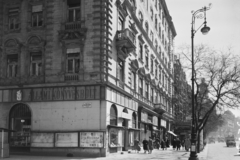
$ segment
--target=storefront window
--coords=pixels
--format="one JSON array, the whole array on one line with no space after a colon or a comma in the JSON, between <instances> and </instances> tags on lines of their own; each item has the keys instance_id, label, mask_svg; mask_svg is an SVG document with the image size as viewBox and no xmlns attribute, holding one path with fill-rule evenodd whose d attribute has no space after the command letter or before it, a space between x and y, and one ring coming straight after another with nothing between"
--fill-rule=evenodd
<instances>
[{"instance_id":1,"label":"storefront window","mask_svg":"<svg viewBox=\"0 0 240 160\"><path fill-rule=\"evenodd\" d=\"M109 131L109 143L110 147L121 147L122 145L123 137L122 130L115 128L110 128Z\"/></svg>"},{"instance_id":2,"label":"storefront window","mask_svg":"<svg viewBox=\"0 0 240 160\"><path fill-rule=\"evenodd\" d=\"M132 128L137 128L136 117L136 115L135 111L132 115Z\"/></svg>"}]
</instances>

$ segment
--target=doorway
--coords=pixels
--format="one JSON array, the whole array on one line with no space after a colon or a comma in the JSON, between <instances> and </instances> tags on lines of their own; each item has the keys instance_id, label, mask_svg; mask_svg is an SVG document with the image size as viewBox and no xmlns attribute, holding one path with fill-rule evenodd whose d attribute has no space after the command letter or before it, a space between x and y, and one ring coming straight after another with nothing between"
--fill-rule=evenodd
<instances>
[{"instance_id":1,"label":"doorway","mask_svg":"<svg viewBox=\"0 0 240 160\"><path fill-rule=\"evenodd\" d=\"M23 103L14 105L10 111L9 118L9 127L10 129L16 131L14 132L9 133L9 138L10 152L29 152L30 150L30 144L31 120L31 111L29 107L25 104L21 104Z\"/></svg>"}]
</instances>

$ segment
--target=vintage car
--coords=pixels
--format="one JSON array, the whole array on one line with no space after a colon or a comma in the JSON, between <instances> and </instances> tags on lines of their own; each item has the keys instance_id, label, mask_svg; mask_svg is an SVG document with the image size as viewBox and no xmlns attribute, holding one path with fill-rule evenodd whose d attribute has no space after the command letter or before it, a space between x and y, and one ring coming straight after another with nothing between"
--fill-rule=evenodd
<instances>
[{"instance_id":1,"label":"vintage car","mask_svg":"<svg viewBox=\"0 0 240 160\"><path fill-rule=\"evenodd\" d=\"M225 138L226 144L227 147L232 146L236 147L236 142L234 136L229 136Z\"/></svg>"},{"instance_id":2,"label":"vintage car","mask_svg":"<svg viewBox=\"0 0 240 160\"><path fill-rule=\"evenodd\" d=\"M209 137L208 139L208 143L215 143L215 138L213 137Z\"/></svg>"}]
</instances>

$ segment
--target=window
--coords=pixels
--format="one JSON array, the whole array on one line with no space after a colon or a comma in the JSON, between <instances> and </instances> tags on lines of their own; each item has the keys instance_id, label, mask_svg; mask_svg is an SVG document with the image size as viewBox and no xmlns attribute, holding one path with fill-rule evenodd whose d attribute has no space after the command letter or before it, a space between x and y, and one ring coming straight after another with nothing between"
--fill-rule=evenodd
<instances>
[{"instance_id":1,"label":"window","mask_svg":"<svg viewBox=\"0 0 240 160\"><path fill-rule=\"evenodd\" d=\"M143 26L143 16L141 12L139 12L139 20L142 26Z\"/></svg>"},{"instance_id":2,"label":"window","mask_svg":"<svg viewBox=\"0 0 240 160\"><path fill-rule=\"evenodd\" d=\"M153 58L151 58L151 72L152 74L154 69L153 68L154 65Z\"/></svg>"},{"instance_id":3,"label":"window","mask_svg":"<svg viewBox=\"0 0 240 160\"><path fill-rule=\"evenodd\" d=\"M156 62L155 64L155 77L157 80L158 76L158 66Z\"/></svg>"},{"instance_id":4,"label":"window","mask_svg":"<svg viewBox=\"0 0 240 160\"><path fill-rule=\"evenodd\" d=\"M123 30L124 28L124 21L122 17L120 15L118 18L118 26L117 26L119 31Z\"/></svg>"},{"instance_id":5,"label":"window","mask_svg":"<svg viewBox=\"0 0 240 160\"><path fill-rule=\"evenodd\" d=\"M158 24L157 19L157 13L155 16L155 28L157 31L157 22Z\"/></svg>"},{"instance_id":6,"label":"window","mask_svg":"<svg viewBox=\"0 0 240 160\"><path fill-rule=\"evenodd\" d=\"M69 10L68 14L68 18L69 22L71 22L80 21L81 19L81 9L80 11L81 5L80 0L68 0L67 5L68 3L68 12Z\"/></svg>"},{"instance_id":7,"label":"window","mask_svg":"<svg viewBox=\"0 0 240 160\"><path fill-rule=\"evenodd\" d=\"M35 53L31 53L31 63L30 72L32 76L38 76L42 74L42 54L39 52Z\"/></svg>"},{"instance_id":8,"label":"window","mask_svg":"<svg viewBox=\"0 0 240 160\"><path fill-rule=\"evenodd\" d=\"M150 99L153 104L154 100L154 90L155 89L151 88L151 92L150 95L151 93L150 98L152 99Z\"/></svg>"},{"instance_id":9,"label":"window","mask_svg":"<svg viewBox=\"0 0 240 160\"><path fill-rule=\"evenodd\" d=\"M124 64L123 59L122 61L119 57L118 60L118 69L117 67L118 71L118 79L123 82L124 82Z\"/></svg>"},{"instance_id":10,"label":"window","mask_svg":"<svg viewBox=\"0 0 240 160\"><path fill-rule=\"evenodd\" d=\"M133 112L132 117L132 128L137 128L136 118L136 114L137 113Z\"/></svg>"},{"instance_id":11,"label":"window","mask_svg":"<svg viewBox=\"0 0 240 160\"><path fill-rule=\"evenodd\" d=\"M140 42L139 45L139 49L140 55L140 59L143 60L143 46Z\"/></svg>"},{"instance_id":12,"label":"window","mask_svg":"<svg viewBox=\"0 0 240 160\"><path fill-rule=\"evenodd\" d=\"M9 24L9 29L12 30L20 28L19 27L19 8L11 8L11 10L10 8L8 12Z\"/></svg>"},{"instance_id":13,"label":"window","mask_svg":"<svg viewBox=\"0 0 240 160\"><path fill-rule=\"evenodd\" d=\"M14 54L12 55L8 55L7 58L8 72L8 77L17 77L18 63L18 54Z\"/></svg>"},{"instance_id":14,"label":"window","mask_svg":"<svg viewBox=\"0 0 240 160\"><path fill-rule=\"evenodd\" d=\"M32 27L39 27L43 25L43 16L42 5L35 5L37 6L32 6Z\"/></svg>"},{"instance_id":15,"label":"window","mask_svg":"<svg viewBox=\"0 0 240 160\"><path fill-rule=\"evenodd\" d=\"M80 48L76 48L74 49L68 49L67 52L67 73L79 73L80 65Z\"/></svg>"},{"instance_id":16,"label":"window","mask_svg":"<svg viewBox=\"0 0 240 160\"><path fill-rule=\"evenodd\" d=\"M111 106L110 111L110 125L117 125L117 110L115 106L113 106L115 105Z\"/></svg>"},{"instance_id":17,"label":"window","mask_svg":"<svg viewBox=\"0 0 240 160\"><path fill-rule=\"evenodd\" d=\"M145 96L148 100L149 98L149 84L147 82L145 85L146 89L145 87Z\"/></svg>"},{"instance_id":18,"label":"window","mask_svg":"<svg viewBox=\"0 0 240 160\"><path fill-rule=\"evenodd\" d=\"M148 35L149 27L147 21L145 24L146 32Z\"/></svg>"},{"instance_id":19,"label":"window","mask_svg":"<svg viewBox=\"0 0 240 160\"><path fill-rule=\"evenodd\" d=\"M139 94L143 96L143 79L141 78L139 78Z\"/></svg>"},{"instance_id":20,"label":"window","mask_svg":"<svg viewBox=\"0 0 240 160\"><path fill-rule=\"evenodd\" d=\"M131 82L132 88L133 89L135 90L136 88L136 74L133 70L131 73L131 78L132 84Z\"/></svg>"},{"instance_id":21,"label":"window","mask_svg":"<svg viewBox=\"0 0 240 160\"><path fill-rule=\"evenodd\" d=\"M162 73L160 66L159 69L159 80L160 84L162 79L161 78L161 71Z\"/></svg>"},{"instance_id":22,"label":"window","mask_svg":"<svg viewBox=\"0 0 240 160\"><path fill-rule=\"evenodd\" d=\"M151 14L151 18L153 21L153 11L152 6L150 10Z\"/></svg>"},{"instance_id":23,"label":"window","mask_svg":"<svg viewBox=\"0 0 240 160\"><path fill-rule=\"evenodd\" d=\"M148 60L149 62L148 55L146 52L145 59L145 67L148 68L149 68L149 63Z\"/></svg>"},{"instance_id":24,"label":"window","mask_svg":"<svg viewBox=\"0 0 240 160\"><path fill-rule=\"evenodd\" d=\"M150 34L150 38L153 43L154 36L153 38L153 32L151 30Z\"/></svg>"}]
</instances>

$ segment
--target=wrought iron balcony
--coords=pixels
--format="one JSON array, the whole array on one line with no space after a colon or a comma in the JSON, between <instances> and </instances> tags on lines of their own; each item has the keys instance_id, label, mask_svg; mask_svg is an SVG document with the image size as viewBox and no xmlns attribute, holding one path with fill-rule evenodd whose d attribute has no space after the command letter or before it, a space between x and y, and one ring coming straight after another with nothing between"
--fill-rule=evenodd
<instances>
[{"instance_id":1,"label":"wrought iron balcony","mask_svg":"<svg viewBox=\"0 0 240 160\"><path fill-rule=\"evenodd\" d=\"M66 22L65 25L65 30L77 30L82 28L82 22L80 21L76 21L72 22Z\"/></svg>"},{"instance_id":2,"label":"wrought iron balcony","mask_svg":"<svg viewBox=\"0 0 240 160\"><path fill-rule=\"evenodd\" d=\"M79 74L65 74L64 79L66 81L78 81L79 79Z\"/></svg>"},{"instance_id":3,"label":"wrought iron balcony","mask_svg":"<svg viewBox=\"0 0 240 160\"><path fill-rule=\"evenodd\" d=\"M162 114L166 112L166 109L163 104L159 103L158 104L154 104L154 111L155 111L160 114Z\"/></svg>"},{"instance_id":4,"label":"wrought iron balcony","mask_svg":"<svg viewBox=\"0 0 240 160\"><path fill-rule=\"evenodd\" d=\"M136 47L135 42L135 34L128 29L123 29L125 30L117 31L116 36L117 34L116 39L116 46L117 48L122 50L124 53L126 50L127 54L128 54L128 53L133 51Z\"/></svg>"}]
</instances>

